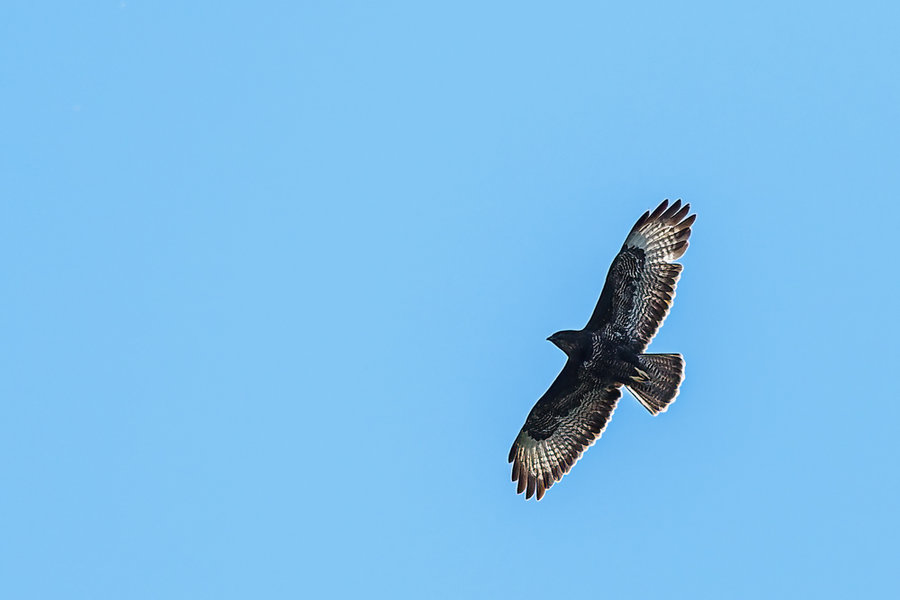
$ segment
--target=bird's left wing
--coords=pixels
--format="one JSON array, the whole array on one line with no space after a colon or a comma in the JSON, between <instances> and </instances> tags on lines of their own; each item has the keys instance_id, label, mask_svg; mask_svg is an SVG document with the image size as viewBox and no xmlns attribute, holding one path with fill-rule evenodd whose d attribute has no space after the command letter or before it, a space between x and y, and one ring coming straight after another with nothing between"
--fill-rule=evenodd
<instances>
[{"instance_id":1,"label":"bird's left wing","mask_svg":"<svg viewBox=\"0 0 900 600\"><path fill-rule=\"evenodd\" d=\"M509 453L509 462L513 463L512 480L518 482L517 493L526 492L526 500L536 494L538 501L542 498L546 490L570 470L585 450L600 437L612 415L622 392L616 384L603 386L592 380L579 380L577 376L577 363L569 361L552 385L534 406Z\"/></svg>"}]
</instances>

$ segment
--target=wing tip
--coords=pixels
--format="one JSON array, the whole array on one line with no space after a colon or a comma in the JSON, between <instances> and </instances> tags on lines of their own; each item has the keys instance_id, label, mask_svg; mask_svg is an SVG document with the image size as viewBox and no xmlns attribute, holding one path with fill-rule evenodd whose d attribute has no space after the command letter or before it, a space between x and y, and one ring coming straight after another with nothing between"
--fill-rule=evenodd
<instances>
[{"instance_id":1,"label":"wing tip","mask_svg":"<svg viewBox=\"0 0 900 600\"><path fill-rule=\"evenodd\" d=\"M640 230L651 223L656 222L672 227L677 232L690 228L696 220L697 214L690 214L691 204L687 203L682 204L682 200L678 199L670 205L668 199L664 199L656 208L651 211L645 211L632 228L632 233Z\"/></svg>"},{"instance_id":2,"label":"wing tip","mask_svg":"<svg viewBox=\"0 0 900 600\"><path fill-rule=\"evenodd\" d=\"M643 213L632 228L632 232L636 231L642 227L650 218L651 212L648 210Z\"/></svg>"},{"instance_id":3,"label":"wing tip","mask_svg":"<svg viewBox=\"0 0 900 600\"><path fill-rule=\"evenodd\" d=\"M653 211L649 216L647 220L652 221L658 219L666 210L668 206L669 200L665 198Z\"/></svg>"},{"instance_id":4,"label":"wing tip","mask_svg":"<svg viewBox=\"0 0 900 600\"><path fill-rule=\"evenodd\" d=\"M537 477L536 480L536 501L540 501L543 497L546 491L544 477Z\"/></svg>"},{"instance_id":5,"label":"wing tip","mask_svg":"<svg viewBox=\"0 0 900 600\"><path fill-rule=\"evenodd\" d=\"M682 229L690 226L696 218L696 214L688 216L691 209L691 203L685 203L682 206L682 199L678 198L671 206L666 207L668 199L664 200L653 212L648 220L656 220L668 225Z\"/></svg>"},{"instance_id":6,"label":"wing tip","mask_svg":"<svg viewBox=\"0 0 900 600\"><path fill-rule=\"evenodd\" d=\"M681 208L682 199L677 199L659 218L659 220L669 222L667 221L671 221L674 216Z\"/></svg>"},{"instance_id":7,"label":"wing tip","mask_svg":"<svg viewBox=\"0 0 900 600\"><path fill-rule=\"evenodd\" d=\"M690 203L682 204L682 200L678 199L670 205L667 198L651 212L645 212L635 225L626 240L624 246L630 246L639 247L646 251L655 249L668 255L665 260L674 260L683 255L687 245L679 245L686 240L691 236L691 228L697 217L696 213L690 214L691 207Z\"/></svg>"},{"instance_id":8,"label":"wing tip","mask_svg":"<svg viewBox=\"0 0 900 600\"><path fill-rule=\"evenodd\" d=\"M687 229L689 230L696 220L698 214L694 213L683 220L674 227L679 231ZM688 207L691 205L685 205Z\"/></svg>"}]
</instances>

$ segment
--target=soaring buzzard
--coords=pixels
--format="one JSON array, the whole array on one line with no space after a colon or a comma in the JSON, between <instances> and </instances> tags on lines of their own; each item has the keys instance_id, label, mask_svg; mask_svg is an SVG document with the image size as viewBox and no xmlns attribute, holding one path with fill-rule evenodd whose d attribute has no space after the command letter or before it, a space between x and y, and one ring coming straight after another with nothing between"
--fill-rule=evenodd
<instances>
[{"instance_id":1,"label":"soaring buzzard","mask_svg":"<svg viewBox=\"0 0 900 600\"><path fill-rule=\"evenodd\" d=\"M540 500L547 489L569 471L585 450L601 436L621 395L623 384L652 415L665 411L677 395L684 376L684 360L680 354L644 354L645 350L668 314L683 265L672 262L684 255L696 215L687 216L691 205L676 201L670 208L666 199L652 212L645 212L631 230L622 248L612 263L597 305L585 328L578 331L560 331L547 338L568 355L565 366L550 387L534 406L509 453L513 481L518 481L517 492Z\"/></svg>"}]
</instances>

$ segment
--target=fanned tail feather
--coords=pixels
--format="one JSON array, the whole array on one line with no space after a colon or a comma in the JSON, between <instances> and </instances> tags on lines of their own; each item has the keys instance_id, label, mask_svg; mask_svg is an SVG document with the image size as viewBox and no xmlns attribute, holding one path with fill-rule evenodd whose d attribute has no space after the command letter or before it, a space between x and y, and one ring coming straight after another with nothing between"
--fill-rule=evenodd
<instances>
[{"instance_id":1,"label":"fanned tail feather","mask_svg":"<svg viewBox=\"0 0 900 600\"><path fill-rule=\"evenodd\" d=\"M684 378L684 360L680 354L640 354L639 358L641 369L649 375L646 381L630 381L626 386L629 390L650 413L654 415L665 411L678 395L680 386Z\"/></svg>"}]
</instances>

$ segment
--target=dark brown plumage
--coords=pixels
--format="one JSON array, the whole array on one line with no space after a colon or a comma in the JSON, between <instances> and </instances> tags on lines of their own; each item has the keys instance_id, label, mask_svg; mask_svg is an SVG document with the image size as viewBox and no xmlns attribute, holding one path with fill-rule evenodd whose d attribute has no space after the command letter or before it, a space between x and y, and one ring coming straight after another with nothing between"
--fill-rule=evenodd
<instances>
[{"instance_id":1,"label":"dark brown plumage","mask_svg":"<svg viewBox=\"0 0 900 600\"><path fill-rule=\"evenodd\" d=\"M688 216L690 205L677 201L670 206L666 199L652 212L645 212L631 230L611 266L597 305L585 328L578 331L560 331L548 338L568 355L568 360L554 382L534 406L509 453L513 481L517 482L517 492L540 500L548 488L569 471L584 451L600 437L614 411L624 384L653 415L665 411L677 395L684 374L684 360L679 354L644 354L646 349L669 313L682 266L673 262L684 254L696 215Z\"/></svg>"}]
</instances>

